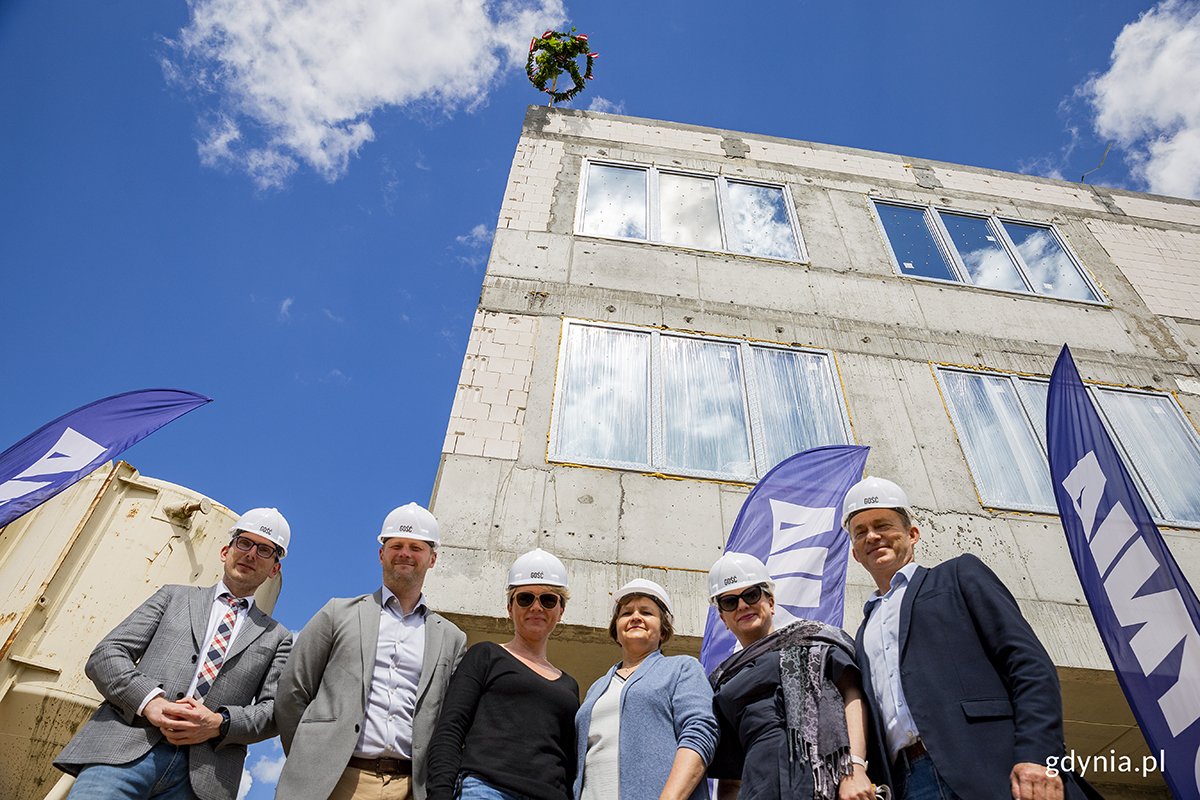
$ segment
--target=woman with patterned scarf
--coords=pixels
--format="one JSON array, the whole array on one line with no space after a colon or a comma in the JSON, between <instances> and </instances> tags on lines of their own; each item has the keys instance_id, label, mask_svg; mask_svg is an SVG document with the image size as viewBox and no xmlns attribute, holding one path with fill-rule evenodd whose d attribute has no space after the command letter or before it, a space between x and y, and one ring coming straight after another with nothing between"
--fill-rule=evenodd
<instances>
[{"instance_id":1,"label":"woman with patterned scarf","mask_svg":"<svg viewBox=\"0 0 1200 800\"><path fill-rule=\"evenodd\" d=\"M720 733L719 747L707 774L718 781L717 800L780 800L784 798L812 798L822 800L874 800L877 794L866 774L867 711L854 658L853 641L841 630L810 620L797 620L776 631L774 627L774 584L761 560L745 553L726 553L709 571L710 600L718 607L721 620L742 646L710 675Z\"/></svg>"}]
</instances>

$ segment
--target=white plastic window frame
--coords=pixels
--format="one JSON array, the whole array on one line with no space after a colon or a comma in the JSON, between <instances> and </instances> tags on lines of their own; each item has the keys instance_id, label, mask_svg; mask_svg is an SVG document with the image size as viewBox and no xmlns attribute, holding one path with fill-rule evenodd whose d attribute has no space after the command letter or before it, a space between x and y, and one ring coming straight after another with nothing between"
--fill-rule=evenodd
<instances>
[{"instance_id":1,"label":"white plastic window frame","mask_svg":"<svg viewBox=\"0 0 1200 800\"><path fill-rule=\"evenodd\" d=\"M878 232L885 242L895 273L901 277L942 284L961 284L986 291L1018 295L1031 295L1059 301L1101 306L1110 306L1108 299L1053 223L960 209L947 206L915 203L871 196L869 199ZM942 212L986 220L996 240L1015 265L1019 276L1026 287L1025 291L978 286L971 281L969 273L941 217ZM1079 275L1096 299L1069 298L1034 289L1029 270L1004 226L1004 221L1048 229ZM955 276L953 280L904 273L878 209L879 204L923 211L936 245L946 258Z\"/></svg>"},{"instance_id":2,"label":"white plastic window frame","mask_svg":"<svg viewBox=\"0 0 1200 800\"><path fill-rule=\"evenodd\" d=\"M767 464L767 453L762 431L763 422L756 367L750 355L753 347L821 356L836 389L837 408L830 410L836 414L847 444L854 444L854 437L833 351L814 348L803 348L738 339L564 317L561 330L548 444L547 460L552 463L580 464L626 470L754 484L775 464ZM559 451L559 412L565 377L565 368L570 330L574 325L643 334L651 337L650 350L649 464L561 455ZM664 336L736 345L742 377L743 413L755 475L735 475L727 472L663 467L660 460L665 447L663 415L665 411L661 373L661 350L659 343Z\"/></svg>"},{"instance_id":3,"label":"white plastic window frame","mask_svg":"<svg viewBox=\"0 0 1200 800\"><path fill-rule=\"evenodd\" d=\"M1048 461L1047 446L1031 416L1031 404L1026 395L1025 382L1048 384L1049 378L1037 377L996 371L937 365L935 369L939 388L959 439L961 448L983 507L1001 510L1023 511L1058 516L1057 508L1028 504L1010 503L1000 504L990 503L977 477L980 472L973 456L962 443L964 426L956 408L951 401L942 375L947 372L1007 379L1012 383L1031 433L1042 454ZM1097 396L1097 392L1115 392L1169 400L1168 405L1195 445L1200 446L1200 436L1173 394L1093 383L1084 381L1084 385L1095 408L1149 509L1156 524L1174 528L1200 529L1200 520L1178 520L1161 516L1157 499L1152 495L1141 474L1144 468L1139 459L1133 458L1115 431Z\"/></svg>"},{"instance_id":4,"label":"white plastic window frame","mask_svg":"<svg viewBox=\"0 0 1200 800\"><path fill-rule=\"evenodd\" d=\"M606 159L584 158L575 216L575 235L599 239L643 243L666 247L681 247L694 250L789 263L807 264L809 259L794 203L787 185L737 176L730 177L714 172L687 170ZM726 217L729 200L727 186L729 182L779 189L783 195L789 224L798 250L798 260L745 253L729 249L729 233L726 226ZM583 225L591 165L640 170L646 175L646 238L623 237L584 232ZM718 223L722 246L721 250L712 250L698 246L662 241L660 235L659 177L662 173L713 180L716 184Z\"/></svg>"}]
</instances>

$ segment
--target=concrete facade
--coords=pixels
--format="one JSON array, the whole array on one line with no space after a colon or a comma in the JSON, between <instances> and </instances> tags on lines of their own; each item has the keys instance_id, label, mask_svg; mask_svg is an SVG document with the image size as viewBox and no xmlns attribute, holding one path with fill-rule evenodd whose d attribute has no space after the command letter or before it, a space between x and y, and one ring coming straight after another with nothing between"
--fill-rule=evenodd
<instances>
[{"instance_id":1,"label":"concrete facade","mask_svg":"<svg viewBox=\"0 0 1200 800\"><path fill-rule=\"evenodd\" d=\"M585 686L618 656L606 635L611 593L631 577L645 576L662 582L677 600L676 651L697 652L707 610L703 575L721 552L749 484L555 462L550 441L564 318L813 348L831 353L856 443L871 445L868 473L894 478L909 491L923 532L917 559L928 566L963 552L976 553L1006 582L1061 671L1069 746L1081 753L1146 753L1086 606L1056 515L984 507L936 377L939 364L1047 377L1063 343L1069 343L1085 380L1169 393L1191 424L1200 419L1200 203L852 149L588 112L532 107L528 111L512 167L446 437L433 506L444 528L441 563L431 575L430 598L478 638L498 638L506 632L502 592L507 566L516 555L538 545L565 559L574 595L551 653ZM786 186L806 255L790 261L580 234L581 179L588 160L635 164ZM1052 225L1102 294L1102 302L1083 302L899 275L872 200L897 200ZM1200 581L1200 547L1194 529L1167 529L1162 532L1189 580ZM872 584L866 572L851 562L847 578L846 627L854 631ZM1113 796L1161 796L1160 778L1099 775Z\"/></svg>"}]
</instances>

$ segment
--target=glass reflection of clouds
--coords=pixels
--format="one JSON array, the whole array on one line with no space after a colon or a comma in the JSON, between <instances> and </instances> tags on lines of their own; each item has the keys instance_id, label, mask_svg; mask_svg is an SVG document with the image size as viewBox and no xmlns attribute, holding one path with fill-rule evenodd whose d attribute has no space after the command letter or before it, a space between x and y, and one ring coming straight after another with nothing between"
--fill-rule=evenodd
<instances>
[{"instance_id":1,"label":"glass reflection of clouds","mask_svg":"<svg viewBox=\"0 0 1200 800\"><path fill-rule=\"evenodd\" d=\"M942 212L941 217L960 255L973 284L977 286L1014 291L1026 291L1026 287L1015 264L999 242L987 219L978 217Z\"/></svg>"},{"instance_id":2,"label":"glass reflection of clouds","mask_svg":"<svg viewBox=\"0 0 1200 800\"><path fill-rule=\"evenodd\" d=\"M792 260L799 260L799 250L791 225L785 198L782 188L757 185L728 181L727 188L730 208L727 216L729 228L729 245L731 250L749 255Z\"/></svg>"},{"instance_id":3,"label":"glass reflection of clouds","mask_svg":"<svg viewBox=\"0 0 1200 800\"><path fill-rule=\"evenodd\" d=\"M902 267L902 274L945 280L957 280L952 267L937 242L926 209L879 203L876 207L897 261Z\"/></svg>"},{"instance_id":4,"label":"glass reflection of clouds","mask_svg":"<svg viewBox=\"0 0 1200 800\"><path fill-rule=\"evenodd\" d=\"M1097 299L1062 246L1049 228L1025 223L1003 221L1003 225L1017 249L1036 291L1070 299L1093 300Z\"/></svg>"},{"instance_id":5,"label":"glass reflection of clouds","mask_svg":"<svg viewBox=\"0 0 1200 800\"><path fill-rule=\"evenodd\" d=\"M754 478L746 421L742 374L736 346L676 337L662 337L661 357L664 415L664 464L668 467L723 473L746 478Z\"/></svg>"},{"instance_id":6,"label":"glass reflection of clouds","mask_svg":"<svg viewBox=\"0 0 1200 800\"><path fill-rule=\"evenodd\" d=\"M665 242L712 250L721 250L722 244L718 213L716 184L713 179L663 172L659 176L660 237Z\"/></svg>"},{"instance_id":7,"label":"glass reflection of clouds","mask_svg":"<svg viewBox=\"0 0 1200 800\"><path fill-rule=\"evenodd\" d=\"M558 409L558 454L560 458L643 464L649 462L648 441L649 409L649 335L577 325L571 327L567 342L562 386Z\"/></svg>"},{"instance_id":8,"label":"glass reflection of clouds","mask_svg":"<svg viewBox=\"0 0 1200 800\"><path fill-rule=\"evenodd\" d=\"M593 235L643 239L647 237L646 213L646 170L591 164L589 166L582 232Z\"/></svg>"}]
</instances>

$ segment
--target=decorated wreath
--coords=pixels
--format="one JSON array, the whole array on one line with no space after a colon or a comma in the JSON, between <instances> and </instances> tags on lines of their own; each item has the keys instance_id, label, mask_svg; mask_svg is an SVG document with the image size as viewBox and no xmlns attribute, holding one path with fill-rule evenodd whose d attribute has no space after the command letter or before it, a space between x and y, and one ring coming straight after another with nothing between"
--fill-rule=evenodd
<instances>
[{"instance_id":1,"label":"decorated wreath","mask_svg":"<svg viewBox=\"0 0 1200 800\"><path fill-rule=\"evenodd\" d=\"M535 88L551 96L551 104L570 100L585 88L585 81L593 79L593 62L599 54L590 51L587 34L578 34L573 27L570 32L564 32L548 30L539 38L532 39L526 66L526 71L530 81ZM572 87L563 91L557 91L558 78L562 72L568 73L574 81ZM576 61L581 56L586 56L585 72L581 73Z\"/></svg>"}]
</instances>

